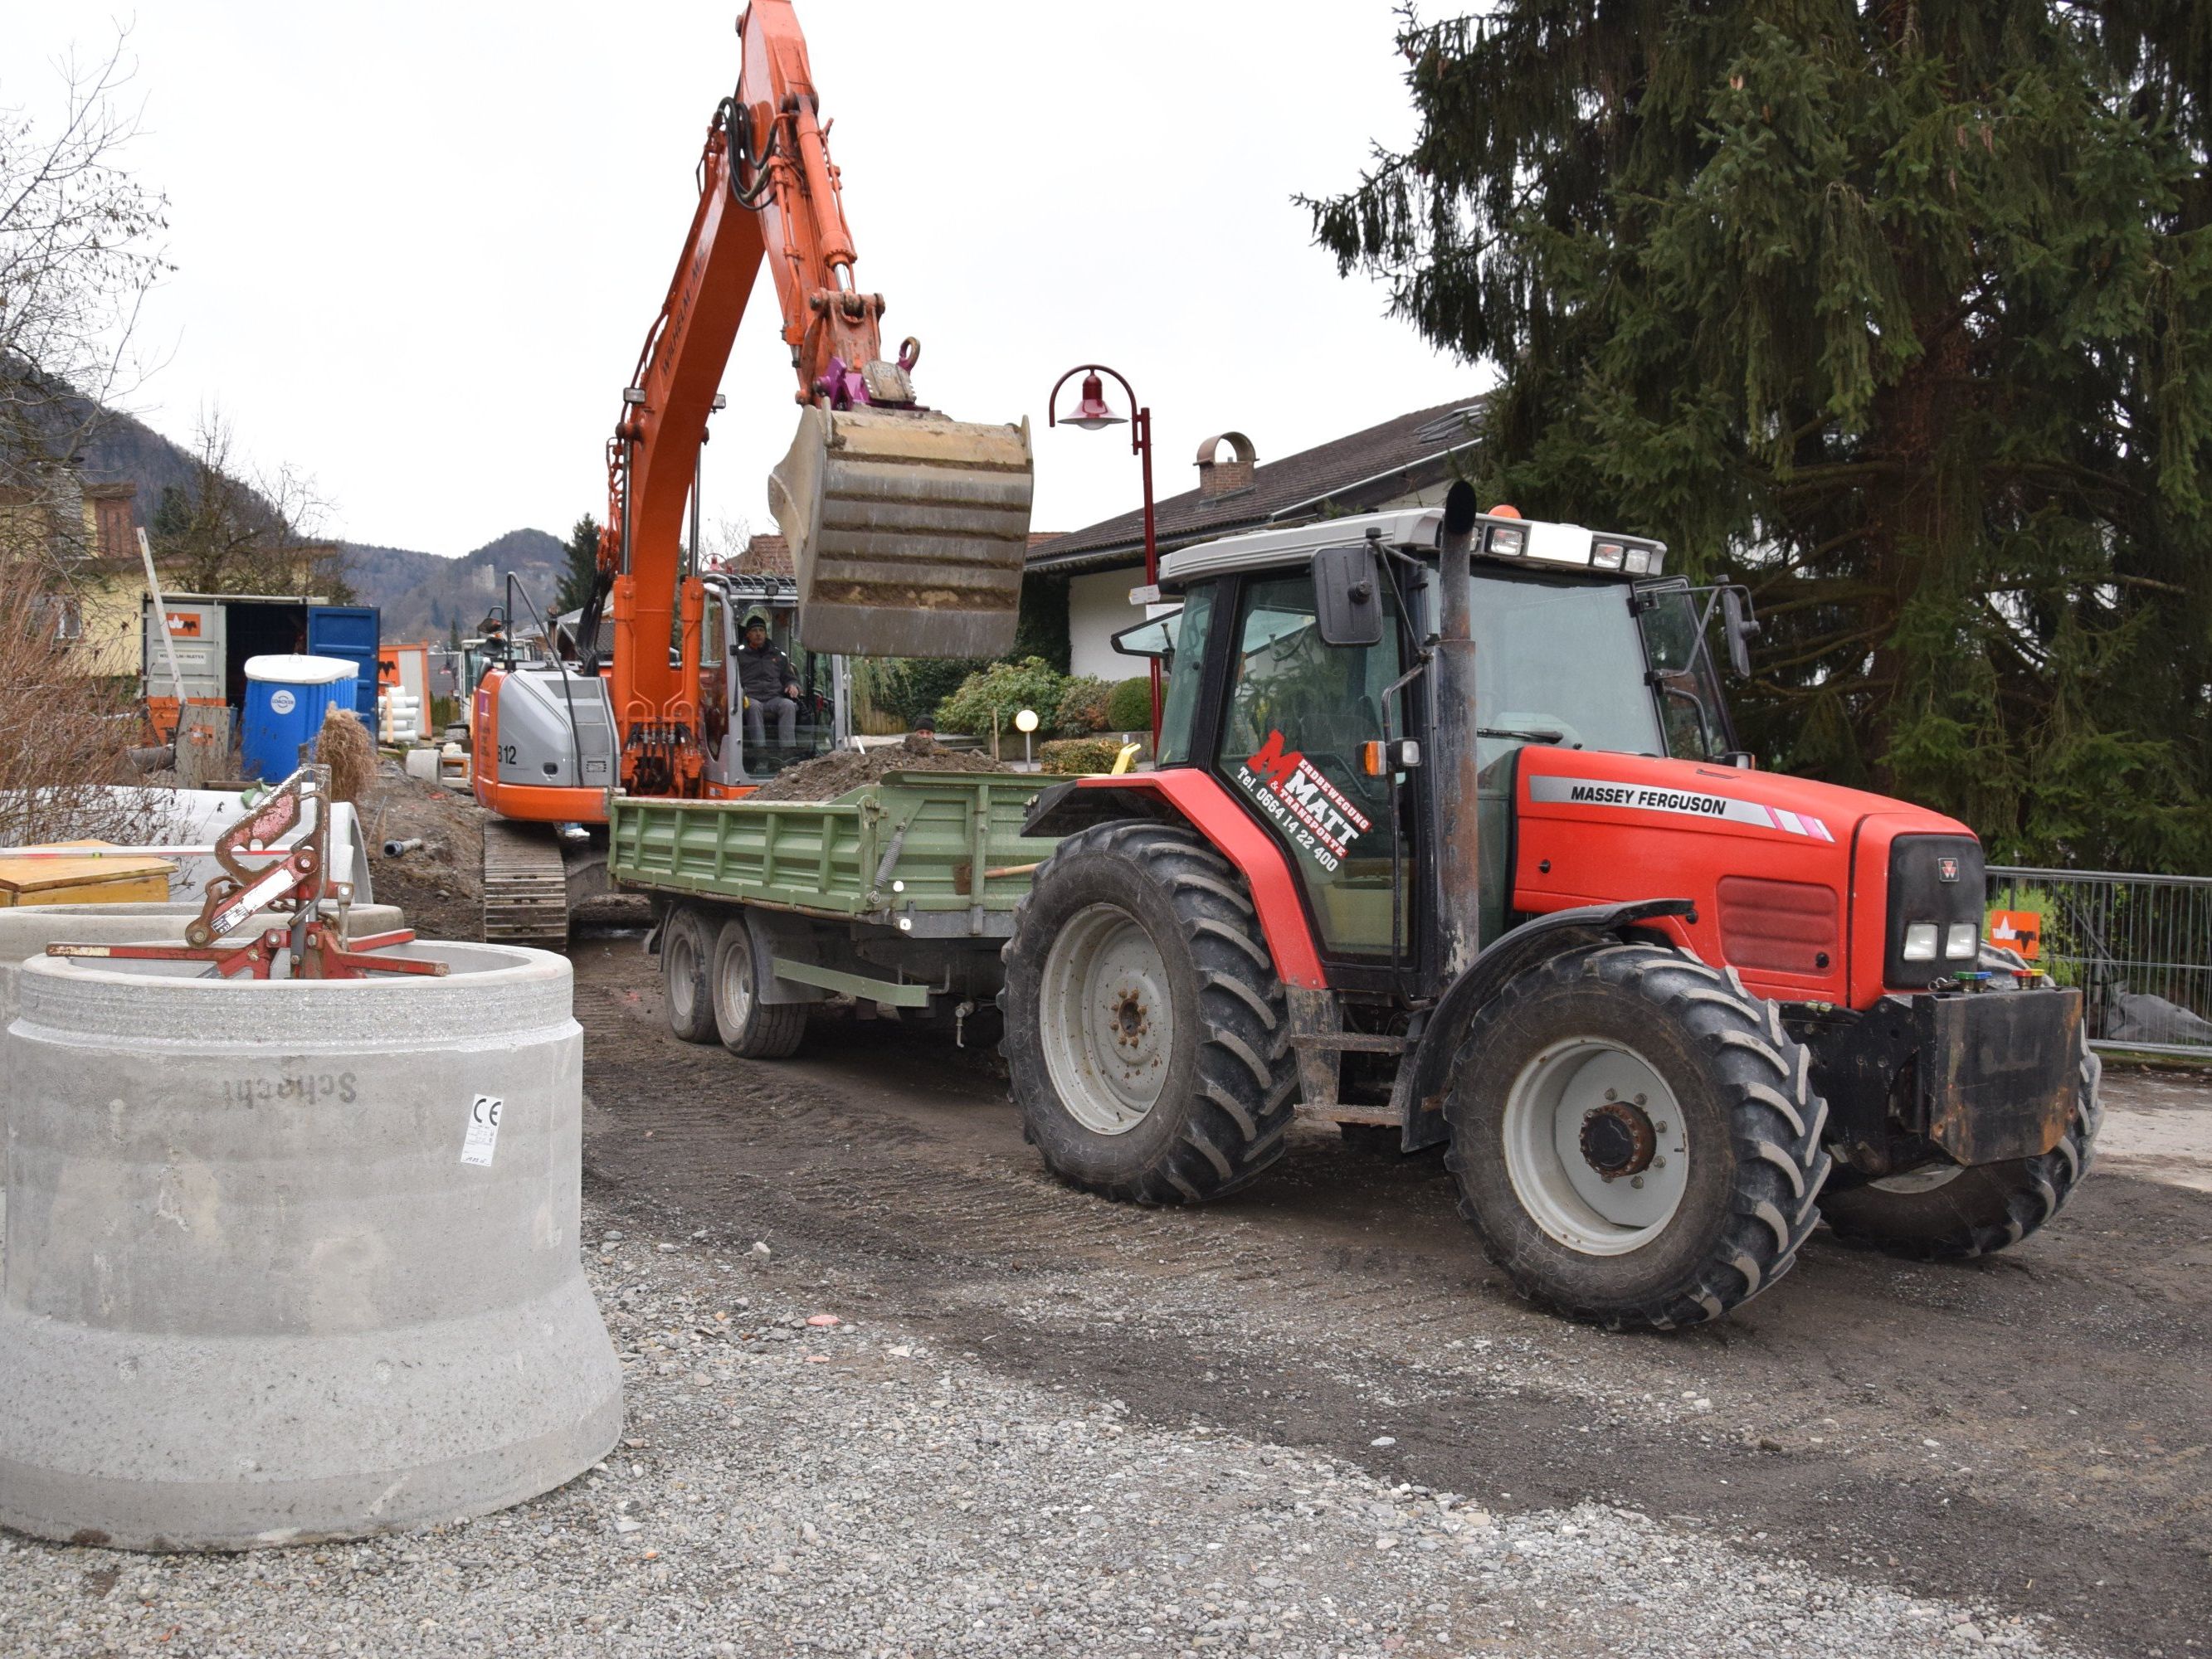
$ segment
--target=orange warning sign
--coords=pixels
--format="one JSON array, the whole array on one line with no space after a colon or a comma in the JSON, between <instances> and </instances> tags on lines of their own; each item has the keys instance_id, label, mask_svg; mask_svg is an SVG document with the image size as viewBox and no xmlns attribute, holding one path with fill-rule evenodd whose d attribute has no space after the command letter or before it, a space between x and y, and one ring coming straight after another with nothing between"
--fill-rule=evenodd
<instances>
[{"instance_id":1,"label":"orange warning sign","mask_svg":"<svg viewBox=\"0 0 2212 1659\"><path fill-rule=\"evenodd\" d=\"M2039 959L2039 938L2044 921L2039 913L2022 910L1992 909L1988 915L1988 937L1992 945L2014 951L2023 958L2032 962Z\"/></svg>"}]
</instances>

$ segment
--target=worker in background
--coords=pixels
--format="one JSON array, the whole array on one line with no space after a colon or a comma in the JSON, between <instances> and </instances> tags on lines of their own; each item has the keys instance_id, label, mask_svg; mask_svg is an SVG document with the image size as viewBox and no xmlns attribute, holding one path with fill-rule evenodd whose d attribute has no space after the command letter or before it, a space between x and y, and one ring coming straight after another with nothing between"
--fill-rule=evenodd
<instances>
[{"instance_id":1,"label":"worker in background","mask_svg":"<svg viewBox=\"0 0 2212 1659\"><path fill-rule=\"evenodd\" d=\"M759 749L767 746L767 721L772 714L776 723L776 744L788 750L795 742L799 686L790 660L770 641L767 616L756 609L744 618L742 641L737 653L740 688L745 701L746 736L749 744Z\"/></svg>"}]
</instances>

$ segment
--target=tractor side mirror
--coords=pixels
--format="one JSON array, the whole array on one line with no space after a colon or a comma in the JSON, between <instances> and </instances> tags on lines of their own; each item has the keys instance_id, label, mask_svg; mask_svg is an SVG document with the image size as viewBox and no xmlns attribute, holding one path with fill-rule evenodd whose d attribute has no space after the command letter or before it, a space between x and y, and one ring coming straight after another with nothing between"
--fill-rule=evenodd
<instances>
[{"instance_id":1,"label":"tractor side mirror","mask_svg":"<svg viewBox=\"0 0 2212 1659\"><path fill-rule=\"evenodd\" d=\"M1749 678L1751 672L1749 641L1759 633L1759 625L1753 616L1748 597L1742 589L1733 586L1722 588L1721 594L1724 641L1730 670L1737 678Z\"/></svg>"},{"instance_id":2,"label":"tractor side mirror","mask_svg":"<svg viewBox=\"0 0 2212 1659\"><path fill-rule=\"evenodd\" d=\"M1316 624L1322 643L1333 647L1370 647L1380 643L1383 636L1383 610L1376 552L1371 545L1363 544L1321 550L1314 555L1311 568L1316 602Z\"/></svg>"}]
</instances>

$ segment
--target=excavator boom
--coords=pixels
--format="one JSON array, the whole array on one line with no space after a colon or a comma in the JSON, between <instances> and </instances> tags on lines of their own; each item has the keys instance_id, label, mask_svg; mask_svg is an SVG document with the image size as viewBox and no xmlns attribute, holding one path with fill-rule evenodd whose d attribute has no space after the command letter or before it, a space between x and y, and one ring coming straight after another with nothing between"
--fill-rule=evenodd
<instances>
[{"instance_id":1,"label":"excavator boom","mask_svg":"<svg viewBox=\"0 0 2212 1659\"><path fill-rule=\"evenodd\" d=\"M1027 424L967 424L923 406L914 392L915 340L886 359L880 339L884 299L855 285L855 251L792 0L755 0L739 21L743 59L737 91L716 110L699 164L700 200L666 299L642 350L609 453L610 513L600 550L601 585L612 599L616 629L611 700L625 740L624 781L634 793L693 793L698 774L696 683L701 605L696 578L679 580L685 512L710 411L761 262L769 264L797 378L798 433L770 480L770 506L791 546L799 586L800 641L811 649L857 655L950 657L999 654L1013 642L1034 474Z\"/></svg>"}]
</instances>

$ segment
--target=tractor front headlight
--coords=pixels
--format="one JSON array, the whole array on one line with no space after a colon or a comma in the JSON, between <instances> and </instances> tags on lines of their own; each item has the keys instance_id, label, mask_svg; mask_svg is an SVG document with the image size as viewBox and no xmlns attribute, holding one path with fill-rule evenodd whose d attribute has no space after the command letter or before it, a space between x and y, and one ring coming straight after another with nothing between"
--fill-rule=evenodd
<instances>
[{"instance_id":1,"label":"tractor front headlight","mask_svg":"<svg viewBox=\"0 0 2212 1659\"><path fill-rule=\"evenodd\" d=\"M1908 962L1931 962L1936 959L1939 934L1938 924L1930 921L1909 923L1905 932L1901 952L1902 958Z\"/></svg>"},{"instance_id":2,"label":"tractor front headlight","mask_svg":"<svg viewBox=\"0 0 2212 1659\"><path fill-rule=\"evenodd\" d=\"M1953 961L1973 959L1978 956L1979 943L1979 927L1973 921L1954 922L1948 929L1945 944L1945 957Z\"/></svg>"}]
</instances>

